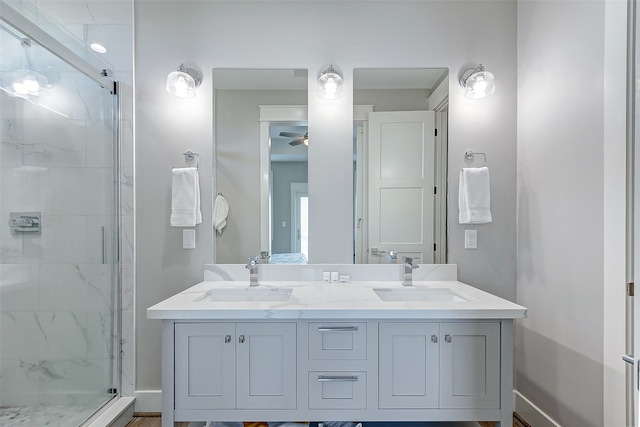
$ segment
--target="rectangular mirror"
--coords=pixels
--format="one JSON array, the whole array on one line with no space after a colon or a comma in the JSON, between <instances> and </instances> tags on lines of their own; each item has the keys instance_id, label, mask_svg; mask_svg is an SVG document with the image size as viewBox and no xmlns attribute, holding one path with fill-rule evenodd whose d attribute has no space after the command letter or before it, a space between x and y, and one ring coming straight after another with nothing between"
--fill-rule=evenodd
<instances>
[{"instance_id":1,"label":"rectangular mirror","mask_svg":"<svg viewBox=\"0 0 640 427\"><path fill-rule=\"evenodd\" d=\"M448 71L443 68L426 69L354 69L354 75L354 263L401 263L401 256L409 256L419 263L446 263L447 151Z\"/></svg>"},{"instance_id":2,"label":"rectangular mirror","mask_svg":"<svg viewBox=\"0 0 640 427\"><path fill-rule=\"evenodd\" d=\"M263 252L271 253L271 261L281 263L306 263L307 193L307 98L308 74L306 69L213 69L214 157L214 197L222 194L229 206L229 218L221 233L214 231L215 263L245 263L248 258Z\"/></svg>"}]
</instances>

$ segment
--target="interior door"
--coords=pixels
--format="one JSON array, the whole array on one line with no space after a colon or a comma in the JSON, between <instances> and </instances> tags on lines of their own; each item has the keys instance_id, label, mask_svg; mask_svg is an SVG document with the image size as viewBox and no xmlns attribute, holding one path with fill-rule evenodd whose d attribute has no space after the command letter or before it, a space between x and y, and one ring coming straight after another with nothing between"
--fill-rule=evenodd
<instances>
[{"instance_id":1,"label":"interior door","mask_svg":"<svg viewBox=\"0 0 640 427\"><path fill-rule=\"evenodd\" d=\"M435 200L434 194L435 136L435 113L431 111L411 111L407 112L375 112L369 114L368 178L368 263L387 263L389 251L396 251L399 260L403 256L409 256L415 259L417 263L433 263L434 251L434 228L433 223Z\"/></svg>"}]
</instances>

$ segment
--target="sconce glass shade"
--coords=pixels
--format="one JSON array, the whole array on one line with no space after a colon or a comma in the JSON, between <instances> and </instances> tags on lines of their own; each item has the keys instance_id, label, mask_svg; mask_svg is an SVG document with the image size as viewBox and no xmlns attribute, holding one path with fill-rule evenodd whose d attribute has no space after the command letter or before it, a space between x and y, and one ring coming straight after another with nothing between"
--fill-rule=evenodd
<instances>
[{"instance_id":1,"label":"sconce glass shade","mask_svg":"<svg viewBox=\"0 0 640 427\"><path fill-rule=\"evenodd\" d=\"M197 71L191 68L185 68L183 64L180 64L176 71L170 72L167 78L166 91L178 97L187 98L195 97L196 93L195 91L201 82L201 77L197 72Z\"/></svg>"},{"instance_id":2,"label":"sconce glass shade","mask_svg":"<svg viewBox=\"0 0 640 427\"><path fill-rule=\"evenodd\" d=\"M479 64L476 68L470 68L464 71L460 76L459 80L460 84L465 90L465 96L470 99L479 99L487 97L495 92L495 76L490 72L486 71L483 65Z\"/></svg>"},{"instance_id":3,"label":"sconce glass shade","mask_svg":"<svg viewBox=\"0 0 640 427\"><path fill-rule=\"evenodd\" d=\"M19 70L14 72L11 80L11 88L15 94L22 95L27 95L38 96L40 93L40 88L47 85L46 78L38 73L30 70Z\"/></svg>"},{"instance_id":4,"label":"sconce glass shade","mask_svg":"<svg viewBox=\"0 0 640 427\"><path fill-rule=\"evenodd\" d=\"M318 96L324 99L330 100L340 98L343 94L343 77L330 65L326 70L321 73L318 82Z\"/></svg>"}]
</instances>

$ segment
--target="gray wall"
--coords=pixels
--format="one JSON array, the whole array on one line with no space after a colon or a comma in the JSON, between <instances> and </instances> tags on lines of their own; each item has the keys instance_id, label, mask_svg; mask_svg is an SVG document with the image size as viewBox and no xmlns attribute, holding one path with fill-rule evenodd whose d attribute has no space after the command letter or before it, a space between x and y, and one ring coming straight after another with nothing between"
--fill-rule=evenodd
<instances>
[{"instance_id":1,"label":"gray wall","mask_svg":"<svg viewBox=\"0 0 640 427\"><path fill-rule=\"evenodd\" d=\"M216 156L215 183L217 192L222 192L230 207L227 225L215 240L215 262L220 263L244 263L249 257L258 255L260 250L260 206L259 169L260 165L259 146L260 138L259 115L259 105L307 105L307 91L281 90L217 90L215 100L215 132ZM203 188L203 198L209 196L206 191L210 192L211 188ZM201 234L210 233L210 228L202 227ZM208 252L208 263L213 261L212 254ZM207 168L211 170L211 161L207 161ZM209 234L204 239L210 239Z\"/></svg>"},{"instance_id":2,"label":"gray wall","mask_svg":"<svg viewBox=\"0 0 640 427\"><path fill-rule=\"evenodd\" d=\"M624 273L624 16L612 25L623 29L612 34L605 20L605 1L554 2L543 1L520 1L518 5L518 267L517 301L528 308L528 318L518 322L516 332L517 390L562 426L624 426L624 385L619 358L624 351L623 339L612 338L623 334ZM605 363L605 351L618 352L610 370ZM610 67L609 55L621 53L623 57ZM608 298L613 292L617 309L611 310ZM605 329L605 310L613 323ZM604 382L613 379L614 384L604 392ZM611 349L605 350L605 340L616 341L607 344Z\"/></svg>"},{"instance_id":3,"label":"gray wall","mask_svg":"<svg viewBox=\"0 0 640 427\"><path fill-rule=\"evenodd\" d=\"M311 204L310 258L315 262L352 262L353 172L352 69L357 68L408 68L445 67L450 69L449 174L449 200L457 200L458 172L464 164L464 152L468 149L487 153L491 169L493 224L477 226L479 249L463 250L464 227L458 224L456 206L449 210L449 261L459 265L459 279L508 299L515 300L516 284L516 1L374 1L370 2L330 1L279 2L275 1L144 1L135 2L136 120L136 218L137 222L136 357L136 390L160 390L160 322L146 319L146 308L202 280L202 265L212 260L211 195L206 189L212 178L212 92L210 71L213 67L236 68L309 68L309 133L314 135L314 145L309 147L309 189ZM182 152L188 149L199 152L204 223L196 228L196 250L181 249L181 230L169 227L170 167L184 163ZM474 102L465 98L455 76L481 61L496 75L498 89L492 97ZM204 71L204 80L194 99L177 99L164 91L166 75L181 62ZM345 96L333 102L316 97L317 75L332 62L345 76ZM304 31L274 30L274 23L302 22L306 25Z\"/></svg>"}]
</instances>

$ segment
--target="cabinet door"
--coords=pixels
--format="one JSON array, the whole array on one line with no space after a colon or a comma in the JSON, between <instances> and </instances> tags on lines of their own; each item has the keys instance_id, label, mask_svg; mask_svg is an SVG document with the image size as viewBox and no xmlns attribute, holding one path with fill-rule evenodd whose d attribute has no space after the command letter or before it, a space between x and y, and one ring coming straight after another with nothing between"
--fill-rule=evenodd
<instances>
[{"instance_id":1,"label":"cabinet door","mask_svg":"<svg viewBox=\"0 0 640 427\"><path fill-rule=\"evenodd\" d=\"M439 348L438 344L439 328L438 323L380 323L379 328L379 408L383 409L400 408L410 409L415 408L438 408L439 356Z\"/></svg>"},{"instance_id":2,"label":"cabinet door","mask_svg":"<svg viewBox=\"0 0 640 427\"><path fill-rule=\"evenodd\" d=\"M236 374L237 384L236 395L238 409L296 409L296 363L297 359L296 344L296 323L236 323L237 341L237 370Z\"/></svg>"},{"instance_id":3,"label":"cabinet door","mask_svg":"<svg viewBox=\"0 0 640 427\"><path fill-rule=\"evenodd\" d=\"M235 407L235 373L234 327L233 323L182 323L175 325L175 408L180 409L199 409L203 408L222 409L230 409Z\"/></svg>"},{"instance_id":4,"label":"cabinet door","mask_svg":"<svg viewBox=\"0 0 640 427\"><path fill-rule=\"evenodd\" d=\"M500 408L500 327L498 323L442 323L440 327L441 343L441 385L440 408Z\"/></svg>"}]
</instances>

